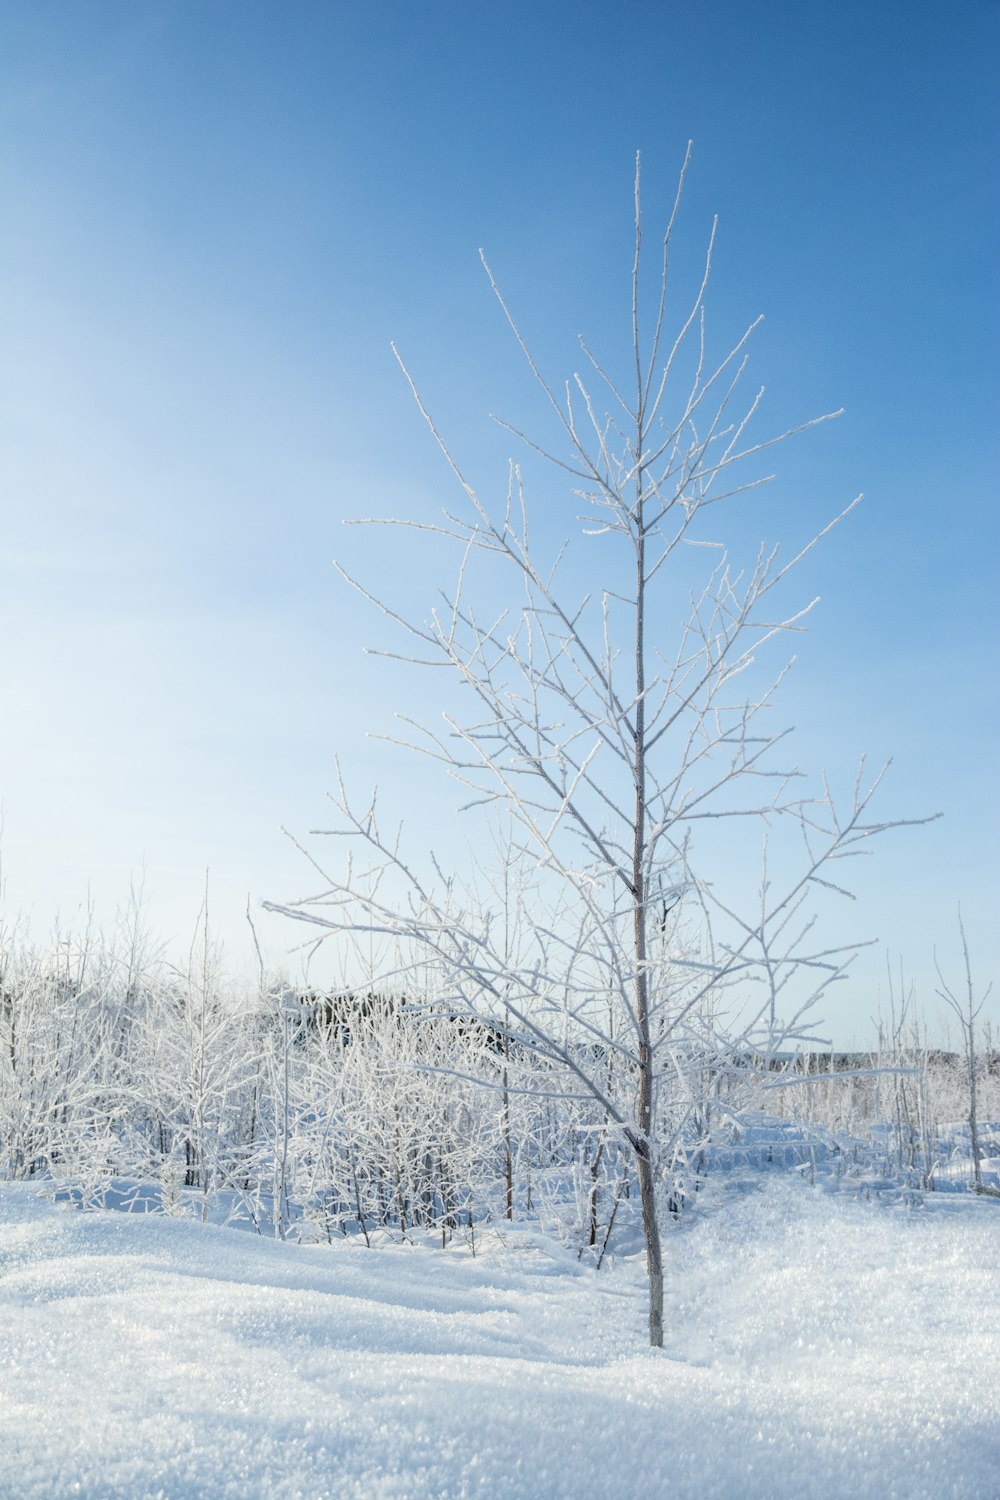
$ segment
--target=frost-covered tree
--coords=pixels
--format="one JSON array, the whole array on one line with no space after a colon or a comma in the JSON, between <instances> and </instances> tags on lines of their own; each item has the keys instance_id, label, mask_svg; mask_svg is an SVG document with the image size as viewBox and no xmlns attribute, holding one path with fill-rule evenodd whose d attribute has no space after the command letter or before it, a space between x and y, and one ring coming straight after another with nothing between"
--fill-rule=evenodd
<instances>
[{"instance_id":1,"label":"frost-covered tree","mask_svg":"<svg viewBox=\"0 0 1000 1500\"><path fill-rule=\"evenodd\" d=\"M977 996L973 980L970 953L963 921L959 912L958 922L963 958L964 984L958 991L946 980L935 953L935 961L939 982L938 994L958 1020L968 1078L967 1108L974 1187L980 1193L988 1190L983 1184L979 1124L979 1069L977 1053L977 1029L983 1009L992 990L992 983ZM989 1066L989 1048L986 1049L986 1062Z\"/></svg>"},{"instance_id":2,"label":"frost-covered tree","mask_svg":"<svg viewBox=\"0 0 1000 1500\"><path fill-rule=\"evenodd\" d=\"M685 172L661 242L652 288L646 287L637 164L628 351L619 374L581 342L584 369L558 390L543 376L488 266L487 276L555 425L553 441L513 434L567 483L567 535L581 510L592 586L576 593L532 535L522 469L513 463L497 507L482 499L437 431L412 379L413 393L465 498L465 510L436 522L403 522L458 550L457 583L427 621L413 621L356 585L410 635L413 662L449 667L462 687L466 711L448 712L438 725L411 725L404 742L435 760L468 789L468 803L502 804L514 832L511 846L522 869L514 946L500 903L431 864L411 864L372 800L358 805L341 784L338 829L363 850L338 873L319 865L327 886L320 897L274 908L339 934L379 933L415 952L446 1004L481 1017L543 1062L599 1132L611 1126L632 1157L639 1190L649 1278L651 1343L663 1342L661 1214L674 1192L673 1173L718 1071L720 1019L736 1051L769 1050L800 1030L801 1016L841 971L851 952L817 935L813 899L843 887L831 870L884 826L869 819L869 804L880 777L858 782L843 810L826 791L805 793L768 714L788 661L766 668L767 652L801 627L810 603L781 605L778 590L830 525L784 561L777 547L761 547L745 567L729 556L714 527L721 506L767 480L760 456L783 437L752 437L762 394L741 395L752 325L720 358L711 356L704 311L714 243L714 227L701 278L678 317L668 296L672 240ZM763 876L741 897L724 878L731 859L707 830L764 832ZM800 861L793 874L766 843L792 831ZM511 606L490 612L497 580Z\"/></svg>"}]
</instances>

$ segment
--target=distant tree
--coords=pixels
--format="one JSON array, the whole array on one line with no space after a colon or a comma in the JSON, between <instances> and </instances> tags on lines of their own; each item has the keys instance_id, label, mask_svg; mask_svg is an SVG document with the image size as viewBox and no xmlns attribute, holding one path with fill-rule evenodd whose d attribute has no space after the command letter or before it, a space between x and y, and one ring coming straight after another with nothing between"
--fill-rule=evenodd
<instances>
[{"instance_id":1,"label":"distant tree","mask_svg":"<svg viewBox=\"0 0 1000 1500\"><path fill-rule=\"evenodd\" d=\"M964 985L958 993L946 980L935 953L935 965L939 981L938 993L958 1020L968 1072L968 1117L974 1188L981 1194L986 1191L982 1176L981 1153L979 1134L977 1032L978 1023L985 1004L992 990L992 983L977 998L973 981L969 948L962 917L959 911L958 922L963 957Z\"/></svg>"}]
</instances>

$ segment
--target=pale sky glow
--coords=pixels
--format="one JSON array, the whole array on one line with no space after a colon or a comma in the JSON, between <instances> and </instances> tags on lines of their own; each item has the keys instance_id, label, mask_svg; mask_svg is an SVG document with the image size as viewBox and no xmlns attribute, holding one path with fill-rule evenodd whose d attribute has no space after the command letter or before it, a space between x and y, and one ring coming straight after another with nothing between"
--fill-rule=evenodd
<instances>
[{"instance_id":1,"label":"pale sky glow","mask_svg":"<svg viewBox=\"0 0 1000 1500\"><path fill-rule=\"evenodd\" d=\"M431 519L460 501L388 347L395 339L439 425L484 495L501 495L513 440L488 422L494 411L546 439L552 432L478 264L482 245L539 361L558 386L579 365L578 332L614 364L627 353L633 153L641 149L651 240L656 240L688 138L695 152L678 234L678 286L691 283L715 211L721 219L707 317L720 352L762 311L749 382L768 386L760 436L843 405L845 416L773 454L779 479L726 530L739 547L767 537L794 548L863 489L866 501L794 583L794 598L822 594L784 703L801 765L847 783L859 752L895 762L880 810L888 817L945 813L933 827L892 834L862 873L844 933L882 938L933 1007L933 944L953 967L959 901L982 982L1000 969L998 878L997 172L1000 11L991 0L843 0L828 6L745 0L475 5L452 3L23 3L0 0L0 785L4 914L27 912L40 932L90 899L106 921L144 865L151 926L186 946L209 868L213 923L235 955L246 954L245 901L303 896L317 879L279 832L324 826L335 755L359 790L378 777L384 803L412 822L413 842L460 851L452 791L426 768L365 739L399 708L435 713L434 685L362 655L385 632L334 572L334 556L419 616L431 608L436 577L404 534L344 529L347 517L395 514ZM860 963L833 1032L861 1035L884 980L884 949ZM537 535L552 548L571 530L577 506L536 470ZM275 960L304 934L261 918Z\"/></svg>"}]
</instances>

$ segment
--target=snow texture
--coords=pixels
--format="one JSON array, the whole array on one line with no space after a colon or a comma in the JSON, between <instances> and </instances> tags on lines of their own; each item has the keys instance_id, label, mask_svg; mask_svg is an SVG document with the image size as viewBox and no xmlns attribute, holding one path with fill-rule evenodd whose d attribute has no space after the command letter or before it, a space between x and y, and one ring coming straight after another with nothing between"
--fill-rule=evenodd
<instances>
[{"instance_id":1,"label":"snow texture","mask_svg":"<svg viewBox=\"0 0 1000 1500\"><path fill-rule=\"evenodd\" d=\"M661 1354L645 1348L642 1260L628 1258L597 1274L526 1226L484 1240L479 1254L425 1247L296 1246L159 1216L77 1211L45 1201L25 1185L0 1184L0 1493L4 1500L187 1500L191 1497L399 1500L667 1497L690 1500L999 1500L1000 1477L1000 1208L991 1202L950 1194L924 1207L861 1201L776 1174L720 1209L699 1212L668 1240L667 1347Z\"/></svg>"}]
</instances>

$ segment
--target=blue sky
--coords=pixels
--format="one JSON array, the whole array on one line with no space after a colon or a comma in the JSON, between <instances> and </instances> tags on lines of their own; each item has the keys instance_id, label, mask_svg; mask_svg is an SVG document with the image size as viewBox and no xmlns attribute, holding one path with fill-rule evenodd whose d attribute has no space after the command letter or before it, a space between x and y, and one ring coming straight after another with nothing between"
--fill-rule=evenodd
<instances>
[{"instance_id":1,"label":"blue sky","mask_svg":"<svg viewBox=\"0 0 1000 1500\"><path fill-rule=\"evenodd\" d=\"M485 492L500 484L512 442L488 422L493 410L544 433L545 419L491 299L476 253L483 245L544 367L559 381L577 366L576 333L619 359L627 333L632 157L641 148L647 210L666 209L688 138L696 144L680 231L680 273L693 273L714 212L721 220L708 317L719 345L763 311L752 376L766 385L768 430L844 405L841 420L779 451L776 489L738 524L733 541L800 540L862 489L867 500L803 575L802 590L823 595L786 701L803 765L847 779L858 752L895 757L885 815L946 814L930 828L893 835L863 874L845 935L881 937L931 1002L934 942L950 962L959 900L983 980L998 968L997 171L1000 12L994 3L870 3L368 4L0 4L0 383L0 792L6 909L28 909L42 928L88 899L109 914L144 864L152 925L186 943L208 869L216 930L240 950L245 900L303 895L315 880L277 830L320 826L335 753L356 785L378 777L386 800L411 816L415 842L452 836L451 792L364 736L425 699L428 687L361 655L379 628L338 580L330 560L339 556L419 613L434 582L393 539L342 529L344 517L390 513L431 517L455 497L388 348L398 342L441 426ZM842 1033L871 1013L885 958L870 956L842 1001ZM553 542L563 525L554 502L541 511ZM267 926L273 954L300 935Z\"/></svg>"}]
</instances>

